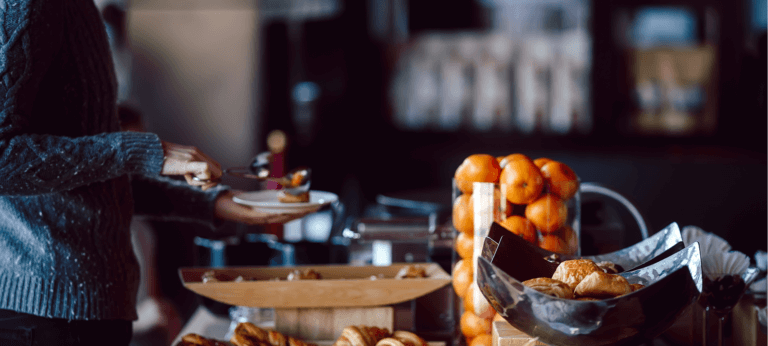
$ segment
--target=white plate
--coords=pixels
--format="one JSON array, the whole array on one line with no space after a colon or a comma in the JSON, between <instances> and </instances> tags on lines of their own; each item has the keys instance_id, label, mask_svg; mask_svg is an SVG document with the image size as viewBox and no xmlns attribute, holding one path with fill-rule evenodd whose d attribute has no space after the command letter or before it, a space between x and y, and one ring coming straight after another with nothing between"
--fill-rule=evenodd
<instances>
[{"instance_id":1,"label":"white plate","mask_svg":"<svg viewBox=\"0 0 768 346\"><path fill-rule=\"evenodd\" d=\"M234 201L241 204L255 207L258 210L269 213L298 213L317 210L321 207L332 203L338 201L338 197L335 193L320 191L309 191L310 198L309 202L295 203L284 203L279 201L277 197L279 190L261 190L263 191L246 192L233 197Z\"/></svg>"}]
</instances>

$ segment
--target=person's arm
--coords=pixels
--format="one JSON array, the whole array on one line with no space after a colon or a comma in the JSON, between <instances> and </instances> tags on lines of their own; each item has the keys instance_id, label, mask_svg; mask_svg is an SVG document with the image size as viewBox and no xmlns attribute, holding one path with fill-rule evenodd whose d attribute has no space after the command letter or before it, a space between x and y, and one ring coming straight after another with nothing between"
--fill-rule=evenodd
<instances>
[{"instance_id":1,"label":"person's arm","mask_svg":"<svg viewBox=\"0 0 768 346\"><path fill-rule=\"evenodd\" d=\"M270 214L260 212L251 207L236 203L232 198L241 191L233 191L224 185L205 191L189 186L183 182L166 177L134 175L132 179L132 185L135 214L154 219L204 222L215 227L219 223L223 221L232 221L251 225L258 224L282 224L302 217L315 210L301 213L281 214Z\"/></svg>"},{"instance_id":2,"label":"person's arm","mask_svg":"<svg viewBox=\"0 0 768 346\"><path fill-rule=\"evenodd\" d=\"M35 102L45 102L38 94L41 81L46 74L62 46L63 25L61 21L62 1L23 1L14 5L7 4L2 10L3 19L0 23L0 138L0 194L11 195L38 194L71 189L90 183L115 178L128 172L159 173L163 162L163 148L156 135L143 133L115 133L75 138L35 134L30 131L29 117Z\"/></svg>"},{"instance_id":3,"label":"person's arm","mask_svg":"<svg viewBox=\"0 0 768 346\"><path fill-rule=\"evenodd\" d=\"M196 149L161 142L157 136L149 133L119 132L72 138L33 133L34 124L29 123L30 115L35 104L46 101L40 90L40 83L47 74L56 72L51 67L63 45L62 33L66 31L61 20L64 1L21 1L14 5L8 5L0 10L3 19L0 23L0 195L30 195L69 190L95 182L112 179L127 174L176 174L185 175L191 180L189 173L203 179L216 179L221 174L220 169L206 160ZM57 114L50 114L51 119L55 118Z\"/></svg>"},{"instance_id":4,"label":"person's arm","mask_svg":"<svg viewBox=\"0 0 768 346\"><path fill-rule=\"evenodd\" d=\"M134 211L136 215L154 219L186 221L194 221L216 225L215 209L215 200L229 188L220 185L205 191L189 185L182 181L163 176L131 175L132 192L134 201Z\"/></svg>"}]
</instances>

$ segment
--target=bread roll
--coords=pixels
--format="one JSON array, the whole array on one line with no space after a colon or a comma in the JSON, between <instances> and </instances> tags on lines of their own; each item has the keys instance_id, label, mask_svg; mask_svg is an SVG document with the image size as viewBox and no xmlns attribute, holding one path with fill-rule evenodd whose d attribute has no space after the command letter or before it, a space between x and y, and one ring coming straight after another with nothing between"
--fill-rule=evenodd
<instances>
[{"instance_id":1,"label":"bread roll","mask_svg":"<svg viewBox=\"0 0 768 346\"><path fill-rule=\"evenodd\" d=\"M566 283L573 291L582 280L593 272L598 271L603 272L592 260L586 259L578 259L574 260L568 260L559 264L551 278Z\"/></svg>"},{"instance_id":2,"label":"bread roll","mask_svg":"<svg viewBox=\"0 0 768 346\"><path fill-rule=\"evenodd\" d=\"M523 284L539 292L560 298L567 299L572 299L574 296L573 290L565 283L561 281L553 279L547 278L541 277L543 278L536 278L524 281Z\"/></svg>"},{"instance_id":3,"label":"bread roll","mask_svg":"<svg viewBox=\"0 0 768 346\"><path fill-rule=\"evenodd\" d=\"M620 275L608 274L602 271L595 271L590 274L581 281L577 286L575 290L576 295L581 297L582 296L600 298L608 298L620 296L631 292L632 288L626 279Z\"/></svg>"},{"instance_id":4,"label":"bread roll","mask_svg":"<svg viewBox=\"0 0 768 346\"><path fill-rule=\"evenodd\" d=\"M377 342L375 346L406 346L406 345L397 339L390 337L386 337L388 338L384 338Z\"/></svg>"},{"instance_id":5,"label":"bread roll","mask_svg":"<svg viewBox=\"0 0 768 346\"><path fill-rule=\"evenodd\" d=\"M417 335L413 333L406 331L395 331L392 335L392 337L400 341L406 346L427 346L427 342Z\"/></svg>"}]
</instances>

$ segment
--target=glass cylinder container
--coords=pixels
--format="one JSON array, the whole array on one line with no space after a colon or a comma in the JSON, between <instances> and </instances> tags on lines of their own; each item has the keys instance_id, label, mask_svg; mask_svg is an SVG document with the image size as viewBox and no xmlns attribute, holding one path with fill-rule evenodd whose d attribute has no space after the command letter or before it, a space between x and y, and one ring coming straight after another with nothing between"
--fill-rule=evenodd
<instances>
[{"instance_id":1,"label":"glass cylinder container","mask_svg":"<svg viewBox=\"0 0 768 346\"><path fill-rule=\"evenodd\" d=\"M456 294L456 316L460 316L454 344L471 345L473 339L491 333L492 324L496 314L476 286L477 259L482 250L482 246L493 222L497 223L515 235L551 252L580 256L580 179L566 166L569 174L561 174L560 168L554 169L554 164L542 170L543 164L534 166L532 161L527 165L519 165L530 171L531 179L525 174L514 175L512 170L525 171L505 162L514 158L499 158L501 163L498 176L493 182L474 182L454 178L452 186L453 209L452 219L455 232L454 242L453 287Z\"/></svg>"}]
</instances>

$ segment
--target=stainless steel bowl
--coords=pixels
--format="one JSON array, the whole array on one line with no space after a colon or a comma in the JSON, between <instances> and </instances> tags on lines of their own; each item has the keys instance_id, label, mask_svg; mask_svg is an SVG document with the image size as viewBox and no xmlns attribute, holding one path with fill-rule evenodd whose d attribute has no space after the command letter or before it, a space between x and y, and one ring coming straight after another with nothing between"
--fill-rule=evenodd
<instances>
[{"instance_id":1,"label":"stainless steel bowl","mask_svg":"<svg viewBox=\"0 0 768 346\"><path fill-rule=\"evenodd\" d=\"M620 297L597 301L582 301L562 299L547 295L524 286L521 282L534 277L551 277L553 264L543 259L541 254L527 247L507 248L509 243L504 239L517 237L503 236L498 241L489 236L486 240L483 248L482 257L478 258L477 279L482 292L493 308L514 327L550 345L622 345L637 344L651 340L659 335L670 326L688 305L696 301L702 289L701 259L698 242L668 255L668 249L651 259L652 264L639 264L637 269L619 273L631 283L640 283L647 287ZM516 256L497 257L499 253L516 253ZM637 245L621 251L632 251ZM654 248L644 245L640 248ZM512 259L515 263L506 263Z\"/></svg>"},{"instance_id":2,"label":"stainless steel bowl","mask_svg":"<svg viewBox=\"0 0 768 346\"><path fill-rule=\"evenodd\" d=\"M577 256L558 254L548 251L526 241L520 237L511 235L511 233L498 224L494 223L491 228L487 237L496 244L492 245L495 259L494 264L504 271L509 272L517 272L522 275L521 271L535 270L537 274L547 274L541 276L551 277L558 263L537 260L529 267L519 266L520 261L530 262L528 258L544 259L542 258L557 256L561 261L578 258L586 258L594 260L595 262L608 261L621 266L622 271L635 269L641 266L653 264L655 260L663 258L684 248L678 223L672 223L652 236L624 249L609 253L592 256ZM503 242L502 246L498 246L499 242Z\"/></svg>"}]
</instances>

